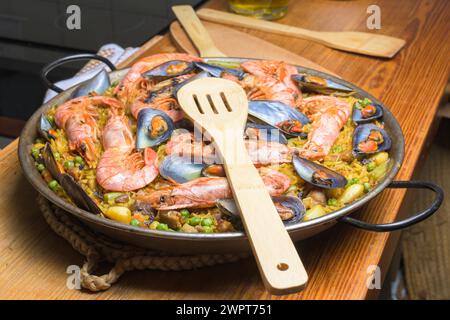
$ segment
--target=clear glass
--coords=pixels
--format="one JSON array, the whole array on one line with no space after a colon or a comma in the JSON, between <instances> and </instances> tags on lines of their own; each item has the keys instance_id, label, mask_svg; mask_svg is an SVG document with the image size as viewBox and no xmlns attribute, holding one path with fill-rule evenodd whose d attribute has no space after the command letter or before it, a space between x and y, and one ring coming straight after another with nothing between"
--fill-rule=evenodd
<instances>
[{"instance_id":1,"label":"clear glass","mask_svg":"<svg viewBox=\"0 0 450 320\"><path fill-rule=\"evenodd\" d=\"M282 17L286 14L288 7L289 0L228 0L229 2L230 9L236 13L244 15L250 16L267 20L273 20L278 19Z\"/></svg>"}]
</instances>

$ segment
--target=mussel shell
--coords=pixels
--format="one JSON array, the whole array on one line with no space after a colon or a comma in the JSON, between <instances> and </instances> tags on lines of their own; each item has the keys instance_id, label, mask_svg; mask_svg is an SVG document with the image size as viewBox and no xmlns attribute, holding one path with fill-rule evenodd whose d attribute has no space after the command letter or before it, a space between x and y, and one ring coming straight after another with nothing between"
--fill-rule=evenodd
<instances>
[{"instance_id":1,"label":"mussel shell","mask_svg":"<svg viewBox=\"0 0 450 320\"><path fill-rule=\"evenodd\" d=\"M49 171L53 178L60 182L61 175L65 172L62 168L57 162L54 157L50 144L47 142L43 149L42 156L43 161L46 168Z\"/></svg>"},{"instance_id":2,"label":"mussel shell","mask_svg":"<svg viewBox=\"0 0 450 320\"><path fill-rule=\"evenodd\" d=\"M144 149L144 148L157 146L166 141L170 138L174 129L174 124L171 118L164 112L156 109L150 108L145 108L140 111L138 115L137 123L136 144L136 149ZM159 125L162 124L164 131L153 136L152 137L151 128L152 125ZM155 123L153 122L160 119L161 123Z\"/></svg>"},{"instance_id":3,"label":"mussel shell","mask_svg":"<svg viewBox=\"0 0 450 320\"><path fill-rule=\"evenodd\" d=\"M176 98L177 96L177 92L185 85L189 83L198 79L200 79L210 77L210 74L207 72L201 72L192 77L187 80L184 81L173 86L173 94Z\"/></svg>"},{"instance_id":4,"label":"mussel shell","mask_svg":"<svg viewBox=\"0 0 450 320\"><path fill-rule=\"evenodd\" d=\"M363 118L361 110L354 105L353 107L352 118L353 122L357 124L361 124L368 123L372 121L383 117L383 109L380 105L376 104L372 104L376 109L376 111L374 115L370 117L364 118Z\"/></svg>"},{"instance_id":5,"label":"mussel shell","mask_svg":"<svg viewBox=\"0 0 450 320\"><path fill-rule=\"evenodd\" d=\"M315 186L322 188L330 189L335 188L340 188L344 187L347 183L347 179L340 174L334 171L307 159L299 157L298 155L293 155L292 161L295 169L297 173L302 179Z\"/></svg>"},{"instance_id":6,"label":"mussel shell","mask_svg":"<svg viewBox=\"0 0 450 320\"><path fill-rule=\"evenodd\" d=\"M391 139L385 130L373 124L364 124L357 126L353 134L353 139L352 143L353 153L357 156L362 156L366 154L370 154L377 153L383 151L389 150L391 147L392 141ZM365 141L370 134L373 129L381 133L384 141L378 145L378 150L371 152L362 152L358 147L361 142Z\"/></svg>"},{"instance_id":7,"label":"mussel shell","mask_svg":"<svg viewBox=\"0 0 450 320\"><path fill-rule=\"evenodd\" d=\"M247 129L254 129L258 130L258 133L257 138L266 141L275 142L277 142L283 144L287 144L288 142L287 138L285 136L279 129L271 125L267 124L263 124L248 122L246 125L245 136L254 139L256 138L249 134Z\"/></svg>"},{"instance_id":8,"label":"mussel shell","mask_svg":"<svg viewBox=\"0 0 450 320\"><path fill-rule=\"evenodd\" d=\"M318 76L316 76L305 74L296 74L291 77L299 86L302 90L306 91L310 91L320 93L328 94L335 93L336 91L348 94L352 93L353 91L352 89L341 84L335 82L331 80L322 78Z\"/></svg>"},{"instance_id":9,"label":"mussel shell","mask_svg":"<svg viewBox=\"0 0 450 320\"><path fill-rule=\"evenodd\" d=\"M73 177L68 174L64 173L60 177L59 183L64 190L67 194L77 206L92 213L97 214L101 214L102 212L95 202L89 196L84 190L73 178Z\"/></svg>"},{"instance_id":10,"label":"mussel shell","mask_svg":"<svg viewBox=\"0 0 450 320\"><path fill-rule=\"evenodd\" d=\"M40 115L40 119L38 125L38 130L39 134L43 137L48 141L54 138L49 132L52 128L53 130L53 126L48 119L45 114Z\"/></svg>"},{"instance_id":11,"label":"mussel shell","mask_svg":"<svg viewBox=\"0 0 450 320\"><path fill-rule=\"evenodd\" d=\"M192 62L185 61L181 60L172 60L164 63L142 74L144 77L158 81L160 81L178 76L186 74L193 71L195 68ZM169 72L171 66L181 65L185 67L181 71L173 72Z\"/></svg>"},{"instance_id":12,"label":"mussel shell","mask_svg":"<svg viewBox=\"0 0 450 320\"><path fill-rule=\"evenodd\" d=\"M159 172L163 178L170 181L178 183L184 183L202 176L202 171L206 166L206 164L200 163L194 163L190 158L177 156L178 155L167 155L160 164L159 168Z\"/></svg>"},{"instance_id":13,"label":"mussel shell","mask_svg":"<svg viewBox=\"0 0 450 320\"><path fill-rule=\"evenodd\" d=\"M111 83L107 72L104 68L100 71L92 78L76 88L71 95L71 99L83 96L87 96L91 93L94 92L99 95L102 95L111 85Z\"/></svg>"},{"instance_id":14,"label":"mussel shell","mask_svg":"<svg viewBox=\"0 0 450 320\"><path fill-rule=\"evenodd\" d=\"M293 120L298 121L304 126L310 122L308 117L299 111L279 101L265 100L253 100L248 102L248 114L253 117L267 124L271 125L280 129L284 133L289 136L305 136L305 133L301 132L288 132L280 128L280 124L286 121Z\"/></svg>"},{"instance_id":15,"label":"mussel shell","mask_svg":"<svg viewBox=\"0 0 450 320\"><path fill-rule=\"evenodd\" d=\"M306 210L302 202L299 198L290 196L277 196L272 198L274 204L279 205L292 210L293 216L286 220L282 220L286 224L291 224L296 223L302 220L306 211ZM222 213L228 216L235 218L240 216L240 212L234 200L235 199L219 199L216 201L216 205Z\"/></svg>"},{"instance_id":16,"label":"mussel shell","mask_svg":"<svg viewBox=\"0 0 450 320\"><path fill-rule=\"evenodd\" d=\"M227 68L214 65L201 62L194 62L194 65L198 68L206 72L207 72L214 77L218 77L217 78L221 77L223 73L227 73L237 77L240 80L242 80L245 74L242 70Z\"/></svg>"}]
</instances>

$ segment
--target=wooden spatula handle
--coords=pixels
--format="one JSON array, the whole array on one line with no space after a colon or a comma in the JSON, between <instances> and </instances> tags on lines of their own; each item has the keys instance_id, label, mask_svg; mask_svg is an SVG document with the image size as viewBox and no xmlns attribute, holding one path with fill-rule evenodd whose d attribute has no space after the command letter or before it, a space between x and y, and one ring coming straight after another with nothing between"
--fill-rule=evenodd
<instances>
[{"instance_id":1,"label":"wooden spatula handle","mask_svg":"<svg viewBox=\"0 0 450 320\"><path fill-rule=\"evenodd\" d=\"M233 146L235 152L228 152L224 159L224 164L227 175L232 186L235 201L241 212L241 217L252 247L261 274L266 287L272 294L285 294L299 291L305 286L308 277L294 245L287 232L272 201L264 183L257 170L248 158L246 149L241 138Z\"/></svg>"},{"instance_id":2,"label":"wooden spatula handle","mask_svg":"<svg viewBox=\"0 0 450 320\"><path fill-rule=\"evenodd\" d=\"M179 21L199 52L201 57L225 57L225 55L215 46L213 41L197 16L195 12L191 6L187 5L181 5L179 6L173 6L172 9L176 16Z\"/></svg>"}]
</instances>

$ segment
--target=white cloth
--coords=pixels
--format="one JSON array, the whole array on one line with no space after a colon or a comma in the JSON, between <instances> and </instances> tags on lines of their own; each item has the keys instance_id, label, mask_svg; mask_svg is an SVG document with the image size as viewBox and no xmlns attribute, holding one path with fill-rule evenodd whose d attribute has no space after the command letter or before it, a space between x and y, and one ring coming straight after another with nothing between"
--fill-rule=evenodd
<instances>
[{"instance_id":1,"label":"white cloth","mask_svg":"<svg viewBox=\"0 0 450 320\"><path fill-rule=\"evenodd\" d=\"M65 90L79 83L89 79L98 73L101 69L105 67L109 70L101 61L93 60L85 65L73 78L68 79L59 81L55 85ZM127 58L136 51L139 49L137 48L128 48L124 49L116 44L104 44L100 49L97 54L105 57L109 59L112 63L116 65ZM47 90L46 94L44 98L44 102L46 102L58 94L52 90Z\"/></svg>"}]
</instances>

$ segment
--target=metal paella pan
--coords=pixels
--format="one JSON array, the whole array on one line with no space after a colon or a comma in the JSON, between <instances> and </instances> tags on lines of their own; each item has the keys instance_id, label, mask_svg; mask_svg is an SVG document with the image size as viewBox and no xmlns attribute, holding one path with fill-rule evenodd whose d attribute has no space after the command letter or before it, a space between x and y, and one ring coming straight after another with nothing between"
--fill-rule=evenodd
<instances>
[{"instance_id":1,"label":"metal paella pan","mask_svg":"<svg viewBox=\"0 0 450 320\"><path fill-rule=\"evenodd\" d=\"M337 92L345 96L349 94L356 97L351 120L355 123L352 157L364 159L370 156L374 141L379 141L374 145L377 151L389 151L389 165L386 165L384 176L358 198L326 214L310 219L305 219L305 210L301 211L299 219L289 218L285 227L294 241L304 239L325 230L338 222L346 223L356 227L372 231L392 231L401 229L422 221L433 214L443 202L443 193L440 187L430 182L418 181L392 181L402 164L404 153L404 141L401 129L397 121L390 111L379 101L364 91L348 82L328 74L302 67L296 66L298 73L292 79L306 91L326 93ZM236 228L229 232L208 233L202 232L193 233L168 231L136 226L105 218L101 210L96 209L95 202L81 193L70 202L55 194L48 182L44 180L35 160L31 155L37 138L48 135L50 126L41 115L75 97L87 95L92 89L104 91L112 83L119 83L128 73L130 69L100 73L96 78L104 78L94 83L90 80L72 88L62 92L38 109L28 121L21 135L19 145L19 156L21 165L26 177L39 192L54 204L77 217L92 229L119 240L142 247L169 252L189 254L194 253L236 252L249 250L248 242L244 233ZM358 209L379 194L385 188L418 188L431 190L436 194L433 203L426 209L402 221L379 225L367 223L347 216L352 212ZM287 139L306 139L308 134L297 128L307 128L308 116L289 113L289 117L296 118L295 126L279 115L283 113L285 103L278 102L267 105L267 101L255 100L249 108L249 116L255 120L249 127L259 129L258 125L264 125L277 130L276 143L286 143ZM301 153L294 153L293 158L293 167L301 178L318 188L338 188L352 184L335 172L317 164ZM239 58L209 58L193 66L209 76L221 76L222 68L231 65L238 65L250 60ZM44 159L42 164L66 191L79 188L73 178L67 174L58 165L54 166ZM53 62L44 68L43 76L48 87L58 91L62 91L47 80L47 75L53 68L70 61L86 59L97 59L103 61L114 71L114 67L107 59L93 55L88 54L69 57ZM163 134L154 139L139 136L140 121L148 128L150 120L156 119L154 113L146 118L138 110L137 129L137 143L144 148L151 148L161 142L157 139L171 139ZM145 71L145 76L160 81L172 81L173 87L177 89L177 83L160 68ZM163 112L155 112L165 125L165 129L171 128L171 119L177 115ZM183 183L185 178L193 171L173 174L169 172L158 172L168 175L179 183ZM190 63L174 71L178 77L183 77L194 64ZM243 76L243 71L229 71L229 75L237 79ZM268 118L260 110L275 109L273 117ZM229 202L217 203L221 210L227 210ZM354 107L362 101L371 101L367 110L366 105ZM48 151L44 146L38 156L44 158ZM274 194L274 201L286 202L286 198L275 200L279 194ZM84 159L79 160L83 166L88 159L84 153ZM382 123L381 127L373 124L378 122ZM177 168L178 164L168 163ZM372 135L379 135L372 140ZM110 191L116 187L111 185Z\"/></svg>"}]
</instances>

